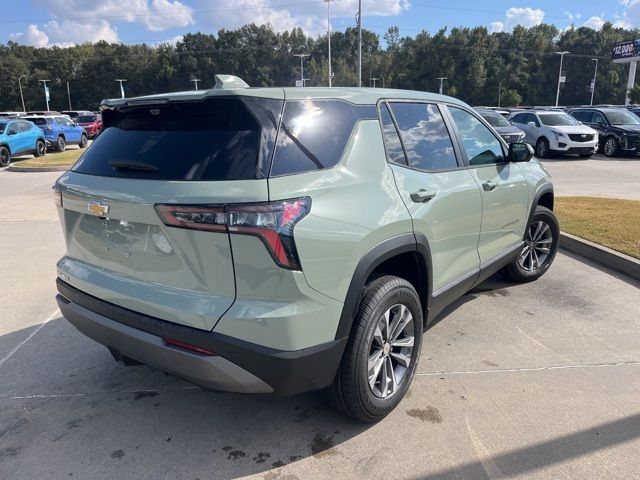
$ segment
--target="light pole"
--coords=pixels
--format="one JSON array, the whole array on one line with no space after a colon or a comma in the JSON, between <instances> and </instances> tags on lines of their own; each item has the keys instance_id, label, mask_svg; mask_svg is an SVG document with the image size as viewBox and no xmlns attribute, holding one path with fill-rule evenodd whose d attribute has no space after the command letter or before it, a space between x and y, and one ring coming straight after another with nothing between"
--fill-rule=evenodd
<instances>
[{"instance_id":1,"label":"light pole","mask_svg":"<svg viewBox=\"0 0 640 480\"><path fill-rule=\"evenodd\" d=\"M190 82L193 82L195 86L195 89L197 92L198 88L198 82L202 81L200 80L202 79L194 78L190 80L192 81Z\"/></svg>"},{"instance_id":2,"label":"light pole","mask_svg":"<svg viewBox=\"0 0 640 480\"><path fill-rule=\"evenodd\" d=\"M562 78L562 71L563 59L564 55L569 53L571 53L567 51L564 51L560 52L553 52L556 54L560 55L561 60L560 61L559 73L558 78L557 90L555 106L558 106L560 89L560 84L565 82L561 82Z\"/></svg>"},{"instance_id":3,"label":"light pole","mask_svg":"<svg viewBox=\"0 0 640 480\"><path fill-rule=\"evenodd\" d=\"M380 79L377 77L372 77L371 79L370 77L370 82L374 83L372 84L373 88L376 88L376 81Z\"/></svg>"},{"instance_id":4,"label":"light pole","mask_svg":"<svg viewBox=\"0 0 640 480\"><path fill-rule=\"evenodd\" d=\"M301 54L294 54L295 57L299 57L300 59L301 78L302 86L304 86L304 80L305 82L304 73L304 69L303 62L305 57L309 56L309 54L305 54L299 53Z\"/></svg>"},{"instance_id":5,"label":"light pole","mask_svg":"<svg viewBox=\"0 0 640 480\"><path fill-rule=\"evenodd\" d=\"M119 82L120 86L121 96L121 98L125 98L125 95L124 91L123 82L124 82L128 81L125 79L115 79L116 82Z\"/></svg>"},{"instance_id":6,"label":"light pole","mask_svg":"<svg viewBox=\"0 0 640 480\"><path fill-rule=\"evenodd\" d=\"M21 79L25 77L27 75L23 75L18 78L21 100L22 104L23 112L26 112L26 109L24 99L23 92L21 84Z\"/></svg>"},{"instance_id":7,"label":"light pole","mask_svg":"<svg viewBox=\"0 0 640 480\"><path fill-rule=\"evenodd\" d=\"M333 77L332 71L331 48L331 34L330 11L330 4L332 0L323 0L327 5L327 25L328 47L328 61L329 83L329 87L332 87L332 75Z\"/></svg>"},{"instance_id":8,"label":"light pole","mask_svg":"<svg viewBox=\"0 0 640 480\"><path fill-rule=\"evenodd\" d=\"M357 81L358 87L362 87L362 25L362 0L359 0L358 5L357 23L358 29L358 83Z\"/></svg>"},{"instance_id":9,"label":"light pole","mask_svg":"<svg viewBox=\"0 0 640 480\"><path fill-rule=\"evenodd\" d=\"M502 82L499 82L498 95L498 107L501 107L501 90Z\"/></svg>"},{"instance_id":10,"label":"light pole","mask_svg":"<svg viewBox=\"0 0 640 480\"><path fill-rule=\"evenodd\" d=\"M443 81L447 79L449 77L438 77L438 80L440 80L440 84L439 91L440 94L443 94Z\"/></svg>"},{"instance_id":11,"label":"light pole","mask_svg":"<svg viewBox=\"0 0 640 480\"><path fill-rule=\"evenodd\" d=\"M69 110L72 110L71 99L70 94L70 90L69 81L66 82L67 88L68 98Z\"/></svg>"},{"instance_id":12,"label":"light pole","mask_svg":"<svg viewBox=\"0 0 640 480\"><path fill-rule=\"evenodd\" d=\"M49 91L47 86L47 82L51 81L47 79L45 80L38 80L43 83L45 95L46 105L46 111L49 111Z\"/></svg>"},{"instance_id":13,"label":"light pole","mask_svg":"<svg viewBox=\"0 0 640 480\"><path fill-rule=\"evenodd\" d=\"M595 61L595 64L594 75L591 87L591 96L590 105L593 105L593 103L595 88L597 74L598 60L597 58L592 58L591 61Z\"/></svg>"}]
</instances>

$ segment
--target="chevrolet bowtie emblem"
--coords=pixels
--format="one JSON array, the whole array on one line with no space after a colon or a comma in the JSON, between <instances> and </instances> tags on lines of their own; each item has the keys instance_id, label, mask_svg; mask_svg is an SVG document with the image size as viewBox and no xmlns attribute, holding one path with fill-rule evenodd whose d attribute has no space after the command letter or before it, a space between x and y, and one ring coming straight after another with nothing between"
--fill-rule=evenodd
<instances>
[{"instance_id":1,"label":"chevrolet bowtie emblem","mask_svg":"<svg viewBox=\"0 0 640 480\"><path fill-rule=\"evenodd\" d=\"M107 205L103 205L102 203L98 202L89 202L88 207L88 211L95 215L103 217L107 215L109 212L109 206Z\"/></svg>"}]
</instances>

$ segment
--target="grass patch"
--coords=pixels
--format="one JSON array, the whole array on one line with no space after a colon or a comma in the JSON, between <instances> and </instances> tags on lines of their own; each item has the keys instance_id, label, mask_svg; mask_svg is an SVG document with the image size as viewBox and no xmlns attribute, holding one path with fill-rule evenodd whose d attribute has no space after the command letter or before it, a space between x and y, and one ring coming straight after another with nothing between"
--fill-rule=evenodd
<instances>
[{"instance_id":1,"label":"grass patch","mask_svg":"<svg viewBox=\"0 0 640 480\"><path fill-rule=\"evenodd\" d=\"M71 148L61 152L49 152L44 156L36 158L30 158L22 160L18 159L13 159L12 164L21 168L44 167L72 167L80 156L86 149L75 148Z\"/></svg>"},{"instance_id":2,"label":"grass patch","mask_svg":"<svg viewBox=\"0 0 640 480\"><path fill-rule=\"evenodd\" d=\"M640 258L640 201L592 197L557 197L555 201L555 212L559 219L561 230L636 258Z\"/></svg>"}]
</instances>

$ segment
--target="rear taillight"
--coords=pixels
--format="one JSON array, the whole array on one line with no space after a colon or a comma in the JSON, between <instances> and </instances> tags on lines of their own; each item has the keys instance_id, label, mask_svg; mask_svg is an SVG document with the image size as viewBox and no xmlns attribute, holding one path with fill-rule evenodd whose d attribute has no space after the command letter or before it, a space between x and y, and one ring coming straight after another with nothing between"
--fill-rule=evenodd
<instances>
[{"instance_id":1,"label":"rear taillight","mask_svg":"<svg viewBox=\"0 0 640 480\"><path fill-rule=\"evenodd\" d=\"M156 205L156 209L165 224L173 227L216 232L227 232L231 234L242 234L256 236L261 239L276 263L281 267L299 271L301 267L293 237L294 226L310 211L311 200L307 197L282 201L256 204L233 204L221 206L185 205Z\"/></svg>"}]
</instances>

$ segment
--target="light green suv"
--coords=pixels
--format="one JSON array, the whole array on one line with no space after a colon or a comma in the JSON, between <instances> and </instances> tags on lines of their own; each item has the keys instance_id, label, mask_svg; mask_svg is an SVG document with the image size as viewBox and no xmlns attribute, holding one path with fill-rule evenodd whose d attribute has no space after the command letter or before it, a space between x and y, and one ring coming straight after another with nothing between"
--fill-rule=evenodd
<instances>
[{"instance_id":1,"label":"light green suv","mask_svg":"<svg viewBox=\"0 0 640 480\"><path fill-rule=\"evenodd\" d=\"M383 89L329 88L249 88L236 77L220 76L214 89L104 101L101 105L104 129L74 167L56 182L55 190L68 253L58 262L58 303L64 316L83 333L109 348L115 358L126 364L146 364L175 374L211 390L287 395L324 388L332 404L351 416L366 421L380 420L400 402L412 380L421 351L423 331L444 307L498 270L516 283L538 279L550 266L558 248L559 228L552 211L554 198L550 177L525 144L506 145L477 112L454 98L422 92Z\"/></svg>"}]
</instances>

